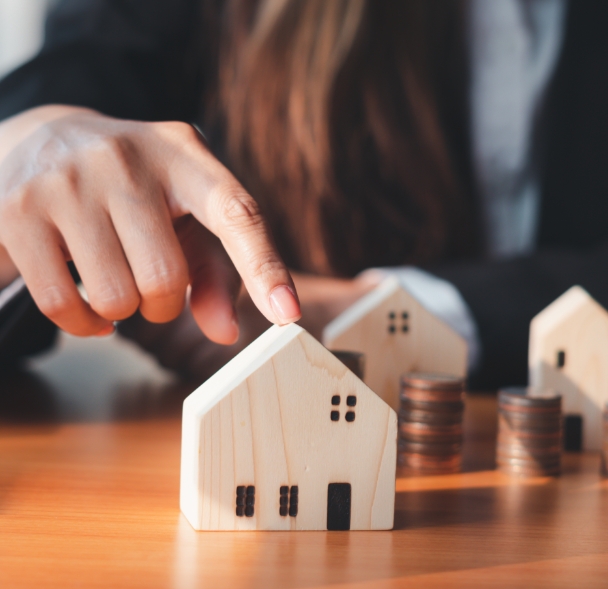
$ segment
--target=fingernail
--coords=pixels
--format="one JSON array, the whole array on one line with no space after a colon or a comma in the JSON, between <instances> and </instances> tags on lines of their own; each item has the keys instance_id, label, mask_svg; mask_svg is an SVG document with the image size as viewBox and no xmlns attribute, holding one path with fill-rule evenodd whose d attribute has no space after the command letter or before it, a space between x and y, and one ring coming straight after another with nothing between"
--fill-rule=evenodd
<instances>
[{"instance_id":1,"label":"fingernail","mask_svg":"<svg viewBox=\"0 0 608 589\"><path fill-rule=\"evenodd\" d=\"M275 314L279 320L280 324L292 323L301 317L301 312L300 307L294 292L291 288L285 285L282 285L275 288L270 295L270 304Z\"/></svg>"},{"instance_id":2,"label":"fingernail","mask_svg":"<svg viewBox=\"0 0 608 589\"><path fill-rule=\"evenodd\" d=\"M100 330L96 335L96 337L102 337L110 335L115 332L115 328L113 324L111 324Z\"/></svg>"}]
</instances>

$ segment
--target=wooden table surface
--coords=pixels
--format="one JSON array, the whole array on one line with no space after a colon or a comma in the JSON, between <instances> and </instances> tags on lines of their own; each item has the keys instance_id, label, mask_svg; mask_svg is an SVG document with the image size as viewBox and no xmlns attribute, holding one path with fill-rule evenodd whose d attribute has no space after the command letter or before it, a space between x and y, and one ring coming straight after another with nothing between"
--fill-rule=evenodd
<instances>
[{"instance_id":1,"label":"wooden table surface","mask_svg":"<svg viewBox=\"0 0 608 589\"><path fill-rule=\"evenodd\" d=\"M521 587L608 587L608 481L599 478L599 455L565 455L563 475L558 478L512 479L493 470L496 403L492 396L469 396L466 415L465 472L457 475L411 478L398 473L395 530L384 532L195 532L180 514L178 505L181 401L193 386L176 383L139 352L116 339L83 341L65 337L58 352L33 363L29 373L0 377L0 588L93 587L258 588Z\"/></svg>"}]
</instances>

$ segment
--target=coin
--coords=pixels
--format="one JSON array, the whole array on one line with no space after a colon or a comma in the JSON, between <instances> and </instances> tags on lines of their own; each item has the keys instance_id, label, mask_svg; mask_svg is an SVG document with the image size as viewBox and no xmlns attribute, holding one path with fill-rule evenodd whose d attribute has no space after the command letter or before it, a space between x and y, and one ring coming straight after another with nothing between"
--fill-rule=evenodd
<instances>
[{"instance_id":1,"label":"coin","mask_svg":"<svg viewBox=\"0 0 608 589\"><path fill-rule=\"evenodd\" d=\"M517 404L513 404L499 403L499 410L506 413L506 412L525 415L536 416L561 414L561 409L560 405L550 405L546 406L534 405L528 406Z\"/></svg>"},{"instance_id":2,"label":"coin","mask_svg":"<svg viewBox=\"0 0 608 589\"><path fill-rule=\"evenodd\" d=\"M442 425L432 425L425 423L402 421L399 426L399 431L402 437L407 437L409 438L413 436L427 440L430 440L434 438L443 439L461 438L463 433L462 424Z\"/></svg>"},{"instance_id":3,"label":"coin","mask_svg":"<svg viewBox=\"0 0 608 589\"><path fill-rule=\"evenodd\" d=\"M436 390L441 391L445 390L449 391L453 390L460 391L464 389L465 379L452 375L440 373L416 372L412 372L403 375L401 378L401 384L403 387L421 390Z\"/></svg>"},{"instance_id":4,"label":"coin","mask_svg":"<svg viewBox=\"0 0 608 589\"><path fill-rule=\"evenodd\" d=\"M400 452L438 456L455 455L460 453L462 448L462 444L458 442L448 443L438 443L416 442L405 440L401 440L399 443L398 448Z\"/></svg>"},{"instance_id":5,"label":"coin","mask_svg":"<svg viewBox=\"0 0 608 589\"><path fill-rule=\"evenodd\" d=\"M399 465L415 471L438 473L449 473L458 472L461 468L462 461L460 453L454 456L446 457L440 459L426 455L409 453L399 453L398 457Z\"/></svg>"},{"instance_id":6,"label":"coin","mask_svg":"<svg viewBox=\"0 0 608 589\"><path fill-rule=\"evenodd\" d=\"M550 418L538 418L534 419L529 416L521 416L510 413L505 413L499 410L499 427L503 427L507 430L524 430L541 432L546 431L554 432L561 430L561 415L553 416Z\"/></svg>"},{"instance_id":7,"label":"coin","mask_svg":"<svg viewBox=\"0 0 608 589\"><path fill-rule=\"evenodd\" d=\"M557 407L561 408L561 404L562 396L551 390L534 391L532 394L528 394L532 389L514 388L500 390L498 394L498 401L499 405L503 404L527 407Z\"/></svg>"},{"instance_id":8,"label":"coin","mask_svg":"<svg viewBox=\"0 0 608 589\"><path fill-rule=\"evenodd\" d=\"M560 450L561 448L561 438L559 435L545 438L522 438L518 436L513 436L505 435L504 432L500 432L497 438L497 447L508 447L534 450L536 449L541 450L549 448Z\"/></svg>"},{"instance_id":9,"label":"coin","mask_svg":"<svg viewBox=\"0 0 608 589\"><path fill-rule=\"evenodd\" d=\"M496 450L496 463L501 471L524 476L545 476L559 474L561 463L561 431L562 425L561 396L552 391L536 391L521 388L500 390L498 396L498 423L499 429Z\"/></svg>"},{"instance_id":10,"label":"coin","mask_svg":"<svg viewBox=\"0 0 608 589\"><path fill-rule=\"evenodd\" d=\"M452 401L437 401L425 399L423 400L413 399L407 396L403 396L401 399L401 407L403 411L418 410L437 412L462 412L464 409L464 403L462 400Z\"/></svg>"},{"instance_id":11,"label":"coin","mask_svg":"<svg viewBox=\"0 0 608 589\"><path fill-rule=\"evenodd\" d=\"M499 444L497 447L497 456L500 456L508 458L532 458L540 460L553 458L560 455L560 446L554 446L543 448L533 448L514 445L503 445Z\"/></svg>"},{"instance_id":12,"label":"coin","mask_svg":"<svg viewBox=\"0 0 608 589\"><path fill-rule=\"evenodd\" d=\"M461 390L435 390L427 389L421 390L403 387L401 389L400 398L401 402L414 401L440 403L456 403L463 402L464 398L464 392Z\"/></svg>"},{"instance_id":13,"label":"coin","mask_svg":"<svg viewBox=\"0 0 608 589\"><path fill-rule=\"evenodd\" d=\"M437 412L417 410L409 411L402 411L399 412L399 416L406 422L414 422L425 423L435 425L447 425L458 424L462 422L462 411L452 412Z\"/></svg>"},{"instance_id":14,"label":"coin","mask_svg":"<svg viewBox=\"0 0 608 589\"><path fill-rule=\"evenodd\" d=\"M417 372L404 375L401 380L399 422L399 464L414 473L434 474L459 472L462 461L462 424L464 405L464 379L450 375Z\"/></svg>"}]
</instances>

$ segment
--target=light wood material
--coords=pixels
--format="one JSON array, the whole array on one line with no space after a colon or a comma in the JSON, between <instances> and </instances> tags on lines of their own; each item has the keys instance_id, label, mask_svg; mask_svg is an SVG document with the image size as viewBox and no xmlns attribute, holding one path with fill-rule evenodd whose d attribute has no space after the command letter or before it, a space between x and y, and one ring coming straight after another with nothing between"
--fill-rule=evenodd
<instances>
[{"instance_id":1,"label":"light wood material","mask_svg":"<svg viewBox=\"0 0 608 589\"><path fill-rule=\"evenodd\" d=\"M530 384L536 389L551 388L563 394L562 408L565 413L577 414L583 416L583 447L588 450L600 450L602 446L602 410L608 399L608 312L601 306L581 287L575 285L534 318L531 323L529 353ZM563 366L559 366L558 355L563 352Z\"/></svg>"},{"instance_id":2,"label":"light wood material","mask_svg":"<svg viewBox=\"0 0 608 589\"><path fill-rule=\"evenodd\" d=\"M302 328L294 324L282 327L273 326L188 397L184 403L181 474L181 509L196 530L327 530L333 508L328 498L328 485L338 483L350 485L350 512L347 519L351 530L389 529L393 527L397 430L397 414L324 347ZM298 487L297 515L280 514L280 487ZM237 510L237 489L252 486L254 502L248 517L244 509ZM356 406L347 406L347 398L353 399ZM245 507L245 494L239 507Z\"/></svg>"},{"instance_id":3,"label":"light wood material","mask_svg":"<svg viewBox=\"0 0 608 589\"><path fill-rule=\"evenodd\" d=\"M365 383L397 411L399 407L399 378L404 373L414 371L440 372L466 377L468 347L464 339L449 326L430 312L414 297L402 287L396 278L390 276L378 286L329 324L324 331L323 342L330 349L350 350L364 353L366 358Z\"/></svg>"},{"instance_id":4,"label":"light wood material","mask_svg":"<svg viewBox=\"0 0 608 589\"><path fill-rule=\"evenodd\" d=\"M138 384L131 376L147 364L129 349L129 365L107 361L115 356L115 338L102 343L74 339L55 356L36 363L35 374L0 379L0 588L5 589L65 589L70 587L128 589L190 589L221 588L287 589L490 588L605 589L608 569L608 481L599 478L599 454L565 455L563 476L556 479L512 479L493 470L496 415L494 397L468 397L465 418L464 474L409 479L397 472L395 530L375 532L195 532L179 510L179 473L181 430L181 402L189 390L142 376ZM85 380L74 374L72 359L102 362L106 368L97 375L92 396Z\"/></svg>"}]
</instances>

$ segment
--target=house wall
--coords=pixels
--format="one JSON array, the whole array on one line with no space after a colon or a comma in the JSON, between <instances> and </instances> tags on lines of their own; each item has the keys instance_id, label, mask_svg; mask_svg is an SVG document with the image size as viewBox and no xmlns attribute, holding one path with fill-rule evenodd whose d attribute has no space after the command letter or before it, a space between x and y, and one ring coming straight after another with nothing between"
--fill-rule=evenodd
<instances>
[{"instance_id":1,"label":"house wall","mask_svg":"<svg viewBox=\"0 0 608 589\"><path fill-rule=\"evenodd\" d=\"M465 377L467 367L467 343L448 326L422 306L414 297L402 289L398 289L367 315L330 341L325 342L330 349L341 349L363 352L366 356L366 366L365 383L396 411L399 407L399 380L403 373L413 371L435 371ZM407 313L407 319L403 318L403 313Z\"/></svg>"},{"instance_id":2,"label":"house wall","mask_svg":"<svg viewBox=\"0 0 608 589\"><path fill-rule=\"evenodd\" d=\"M597 450L601 448L602 433L601 412L604 405L608 400L608 314L594 302L590 302L564 318L554 329L544 333L533 323L531 328L530 351L530 383L533 387L554 389L563 395L563 412L583 415L583 447L588 450ZM560 350L565 352L565 364L560 369L557 365L557 355Z\"/></svg>"},{"instance_id":3,"label":"house wall","mask_svg":"<svg viewBox=\"0 0 608 589\"><path fill-rule=\"evenodd\" d=\"M197 529L286 529L326 529L328 483L344 482L352 484L351 529L390 529L393 525L395 481L397 423L395 413L308 334L304 333L284 348L201 418L200 429L199 510L188 517ZM255 509L253 517L236 517L236 489L238 485L255 485ZM279 513L281 485L299 486L298 517L283 517ZM356 396L355 420L349 423L345 420L346 398L348 394ZM330 399L335 395L341 395L341 405L333 406ZM340 411L340 419L332 422L330 415L332 410Z\"/></svg>"}]
</instances>

